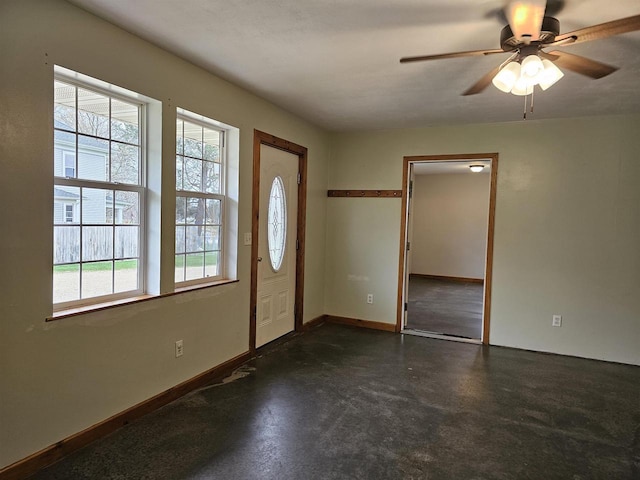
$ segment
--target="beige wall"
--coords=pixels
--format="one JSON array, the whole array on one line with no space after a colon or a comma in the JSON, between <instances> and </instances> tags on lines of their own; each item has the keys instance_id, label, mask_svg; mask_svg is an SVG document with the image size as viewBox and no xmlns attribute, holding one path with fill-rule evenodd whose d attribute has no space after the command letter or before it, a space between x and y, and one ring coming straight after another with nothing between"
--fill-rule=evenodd
<instances>
[{"instance_id":1,"label":"beige wall","mask_svg":"<svg viewBox=\"0 0 640 480\"><path fill-rule=\"evenodd\" d=\"M79 9L59 0L3 0L0 4L0 161L2 166L0 176L0 256L0 468L83 429L248 350L250 261L250 247L242 245L242 232L251 232L252 144L254 127L308 147L307 257L305 291L305 322L324 313L324 268L328 138L326 133L258 98ZM174 196L175 107L181 107L240 128L240 175L238 267L239 283L170 297L47 323L43 321L51 312L52 285L53 81L54 63L163 101L163 185L168 192L162 199L162 290L172 290L172 271ZM184 357L174 359L174 341L184 339Z\"/></svg>"},{"instance_id":2,"label":"beige wall","mask_svg":"<svg viewBox=\"0 0 640 480\"><path fill-rule=\"evenodd\" d=\"M490 152L500 152L498 183L491 340L497 344L640 364L637 345L640 338L640 161L640 116L629 116L432 128L331 136L260 99L61 0L5 0L0 3L0 163L0 256L0 466L7 465L248 350L250 248L238 243L238 283L47 323L43 319L51 313L53 140L52 133L52 89L54 63L144 94L163 102L162 179L168 194L162 198L161 285L166 292L172 285L174 108L181 107L240 128L240 173L239 234L250 231L252 136L254 127L309 147L305 321L325 313L393 323L395 318L401 200L326 198L326 189L400 189L403 155ZM176 339L184 339L185 355L176 361L173 350ZM551 314L563 314L563 328L551 328ZM366 293L374 293L374 305L366 305Z\"/></svg>"},{"instance_id":3,"label":"beige wall","mask_svg":"<svg viewBox=\"0 0 640 480\"><path fill-rule=\"evenodd\" d=\"M489 205L490 172L474 173L470 171L462 174L432 174L416 175L413 182L412 213L410 220L412 224L410 267L409 273L483 279L484 275Z\"/></svg>"},{"instance_id":4,"label":"beige wall","mask_svg":"<svg viewBox=\"0 0 640 480\"><path fill-rule=\"evenodd\" d=\"M329 189L401 189L403 156L499 152L490 341L495 344L636 364L640 364L640 202L640 135L640 116L634 115L460 126L359 133L335 134L329 176ZM328 199L325 313L395 324L401 205L400 199ZM551 327L552 314L563 314L562 328ZM375 293L376 304L367 306L363 292Z\"/></svg>"}]
</instances>

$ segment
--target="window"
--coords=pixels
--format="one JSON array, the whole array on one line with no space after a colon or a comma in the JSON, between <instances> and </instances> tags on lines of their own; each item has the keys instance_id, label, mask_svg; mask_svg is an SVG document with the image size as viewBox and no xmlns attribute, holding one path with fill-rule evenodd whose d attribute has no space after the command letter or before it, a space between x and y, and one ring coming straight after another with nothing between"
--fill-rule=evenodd
<instances>
[{"instance_id":1,"label":"window","mask_svg":"<svg viewBox=\"0 0 640 480\"><path fill-rule=\"evenodd\" d=\"M63 158L63 167L64 169L63 176L71 178L75 177L76 166L75 163L75 152L64 151L62 152Z\"/></svg>"},{"instance_id":2,"label":"window","mask_svg":"<svg viewBox=\"0 0 640 480\"><path fill-rule=\"evenodd\" d=\"M143 291L143 251L144 239L143 216L145 201L144 174L144 144L143 131L144 105L138 100L114 93L117 87L104 90L96 86L100 81L87 83L58 74L54 81L54 173L53 301L55 310L136 295Z\"/></svg>"},{"instance_id":3,"label":"window","mask_svg":"<svg viewBox=\"0 0 640 480\"><path fill-rule=\"evenodd\" d=\"M223 263L224 257L223 239L225 234L224 230L225 194L225 159L224 146L225 130L216 127L217 122L180 110L177 118L176 197L175 283L182 286L221 279L224 273Z\"/></svg>"},{"instance_id":4,"label":"window","mask_svg":"<svg viewBox=\"0 0 640 480\"><path fill-rule=\"evenodd\" d=\"M273 270L277 272L281 267L285 252L286 240L286 202L284 186L281 176L276 176L273 181L270 192L268 207L267 232L267 239L270 262Z\"/></svg>"},{"instance_id":5,"label":"window","mask_svg":"<svg viewBox=\"0 0 640 480\"><path fill-rule=\"evenodd\" d=\"M72 204L65 204L64 206L65 210L65 214L64 221L66 223L73 223L74 221L74 205Z\"/></svg>"}]
</instances>

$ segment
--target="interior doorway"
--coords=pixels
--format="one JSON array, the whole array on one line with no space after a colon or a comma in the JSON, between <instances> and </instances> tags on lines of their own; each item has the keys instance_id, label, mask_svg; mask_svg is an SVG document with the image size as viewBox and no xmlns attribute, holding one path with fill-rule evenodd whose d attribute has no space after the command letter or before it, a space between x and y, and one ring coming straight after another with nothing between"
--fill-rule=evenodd
<instances>
[{"instance_id":1,"label":"interior doorway","mask_svg":"<svg viewBox=\"0 0 640 480\"><path fill-rule=\"evenodd\" d=\"M402 217L397 329L405 333L479 343L489 344L489 332L493 245L493 234L498 155L484 154L404 157Z\"/></svg>"},{"instance_id":2,"label":"interior doorway","mask_svg":"<svg viewBox=\"0 0 640 480\"><path fill-rule=\"evenodd\" d=\"M252 351L292 331L302 329L304 273L304 231L306 207L306 170L307 148L256 130L254 136L252 243L250 338L250 347Z\"/></svg>"}]
</instances>

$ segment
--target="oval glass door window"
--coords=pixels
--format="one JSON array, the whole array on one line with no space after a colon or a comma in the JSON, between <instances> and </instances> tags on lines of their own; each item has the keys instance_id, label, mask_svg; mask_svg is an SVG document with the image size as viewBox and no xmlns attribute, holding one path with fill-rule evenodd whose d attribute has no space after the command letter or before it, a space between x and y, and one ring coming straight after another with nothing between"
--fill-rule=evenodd
<instances>
[{"instance_id":1,"label":"oval glass door window","mask_svg":"<svg viewBox=\"0 0 640 480\"><path fill-rule=\"evenodd\" d=\"M268 247L270 262L273 270L277 272L281 267L284 257L286 241L286 201L283 181L280 176L276 176L273 181L269 197L268 211L267 238Z\"/></svg>"}]
</instances>

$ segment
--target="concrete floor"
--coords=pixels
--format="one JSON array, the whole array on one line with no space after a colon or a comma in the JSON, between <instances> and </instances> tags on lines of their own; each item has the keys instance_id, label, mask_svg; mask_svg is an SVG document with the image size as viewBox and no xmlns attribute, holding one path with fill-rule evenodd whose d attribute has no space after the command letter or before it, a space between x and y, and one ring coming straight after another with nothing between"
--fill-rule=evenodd
<instances>
[{"instance_id":1,"label":"concrete floor","mask_svg":"<svg viewBox=\"0 0 640 480\"><path fill-rule=\"evenodd\" d=\"M38 473L34 479L510 479L640 479L640 368L581 359L438 340L327 324L262 351L260 356L240 369L234 381L202 388L129 425Z\"/></svg>"},{"instance_id":2,"label":"concrete floor","mask_svg":"<svg viewBox=\"0 0 640 480\"><path fill-rule=\"evenodd\" d=\"M476 339L480 339L482 334L483 296L484 285L480 283L465 282L443 279L423 277L415 275L410 275L408 293L408 307L406 328L453 336Z\"/></svg>"}]
</instances>

